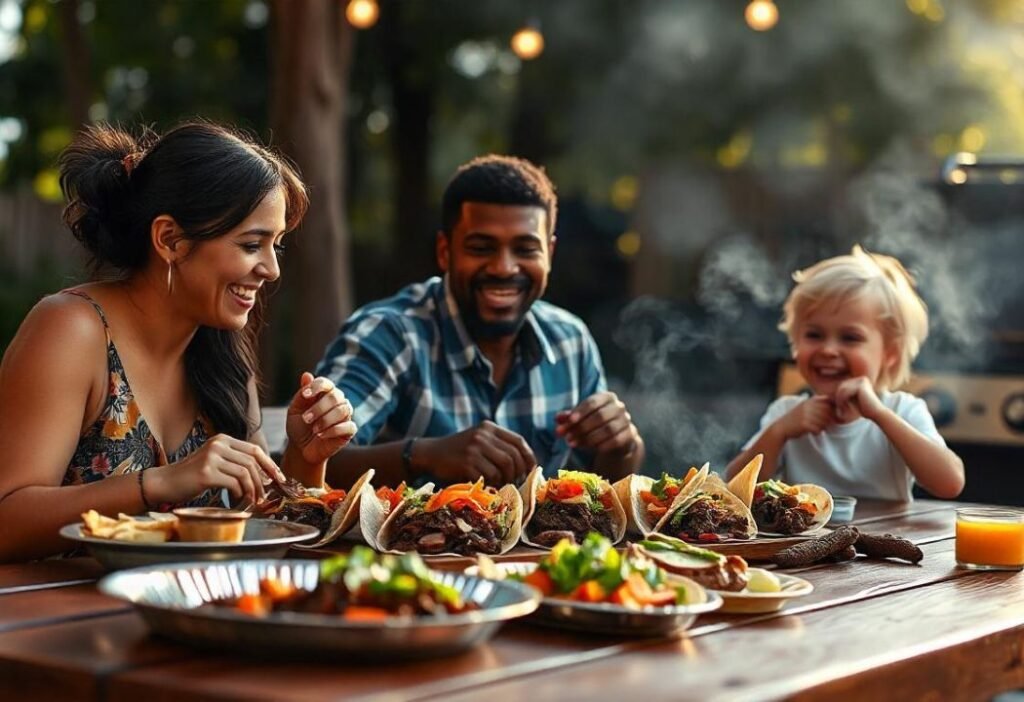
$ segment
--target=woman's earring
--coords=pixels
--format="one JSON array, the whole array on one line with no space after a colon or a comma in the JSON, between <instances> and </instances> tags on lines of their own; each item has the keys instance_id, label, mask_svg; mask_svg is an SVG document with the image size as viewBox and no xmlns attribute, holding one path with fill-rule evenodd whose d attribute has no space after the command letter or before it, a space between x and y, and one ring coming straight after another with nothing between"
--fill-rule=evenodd
<instances>
[{"instance_id":1,"label":"woman's earring","mask_svg":"<svg viewBox=\"0 0 1024 702\"><path fill-rule=\"evenodd\" d=\"M173 271L173 262L168 261L167 286L167 291L169 295L172 293L173 287L173 279L172 275Z\"/></svg>"}]
</instances>

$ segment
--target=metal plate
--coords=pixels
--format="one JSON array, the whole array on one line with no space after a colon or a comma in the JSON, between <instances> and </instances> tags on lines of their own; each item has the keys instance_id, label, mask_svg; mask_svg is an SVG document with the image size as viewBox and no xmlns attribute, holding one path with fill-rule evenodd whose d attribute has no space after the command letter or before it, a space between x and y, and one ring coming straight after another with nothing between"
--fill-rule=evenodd
<instances>
[{"instance_id":1,"label":"metal plate","mask_svg":"<svg viewBox=\"0 0 1024 702\"><path fill-rule=\"evenodd\" d=\"M319 534L319 529L308 525L264 519L248 519L242 542L180 542L146 543L97 538L83 534L83 522L66 525L59 532L62 537L82 545L109 571L158 564L175 563L187 561L218 561L243 558L277 558L283 556L291 545L311 540Z\"/></svg>"},{"instance_id":2,"label":"metal plate","mask_svg":"<svg viewBox=\"0 0 1024 702\"><path fill-rule=\"evenodd\" d=\"M803 578L779 572L773 574L779 579L781 587L780 592L716 591L722 598L724 602L721 609L722 613L740 613L744 614L773 612L781 609L790 599L804 596L810 594L814 589L813 584Z\"/></svg>"},{"instance_id":3,"label":"metal plate","mask_svg":"<svg viewBox=\"0 0 1024 702\"><path fill-rule=\"evenodd\" d=\"M676 636L691 626L698 615L718 609L723 603L722 597L716 592L704 590L708 600L692 604L661 607L647 607L637 610L610 603L588 603L549 597L543 598L535 614L528 619L530 623L587 633L637 637ZM502 562L493 564L501 575L526 575L537 568L537 563L513 562ZM464 572L474 576L478 571L477 566L471 566Z\"/></svg>"},{"instance_id":4,"label":"metal plate","mask_svg":"<svg viewBox=\"0 0 1024 702\"><path fill-rule=\"evenodd\" d=\"M319 561L296 559L286 560L229 561L221 563L196 563L126 570L104 577L97 586L105 594L133 602L154 632L188 644L248 652L256 650L275 656L284 654L333 655L374 659L419 658L446 655L467 649L490 638L504 621L533 613L540 599L535 590L519 583L490 581L460 573L433 573L438 580L457 589L465 600L477 603L482 609L455 615L441 616L396 617L383 621L349 621L337 616L278 611L266 617L253 617L229 608L205 606L210 601L259 592L259 580L269 574L307 590L314 589L319 579Z\"/></svg>"}]
</instances>

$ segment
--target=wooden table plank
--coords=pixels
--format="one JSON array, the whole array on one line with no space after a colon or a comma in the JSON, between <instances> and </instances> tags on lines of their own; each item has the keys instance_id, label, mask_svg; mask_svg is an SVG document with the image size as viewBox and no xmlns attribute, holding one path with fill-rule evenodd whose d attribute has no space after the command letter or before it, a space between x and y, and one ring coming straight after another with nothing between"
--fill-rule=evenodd
<instances>
[{"instance_id":1,"label":"wooden table plank","mask_svg":"<svg viewBox=\"0 0 1024 702\"><path fill-rule=\"evenodd\" d=\"M7 691L17 691L22 699L83 700L99 699L105 677L114 671L128 667L144 665L191 655L180 648L149 637L147 629L139 616L133 613L80 621L72 621L50 626L30 628L0 634L0 677Z\"/></svg>"},{"instance_id":2,"label":"wooden table plank","mask_svg":"<svg viewBox=\"0 0 1024 702\"><path fill-rule=\"evenodd\" d=\"M643 699L768 700L800 694L807 699L867 699L860 684L865 679L884 699L978 699L1024 684L1019 645L1007 643L1024 633L1024 590L1020 573L974 574L910 591L861 601L835 609L784 617L711 635L634 649L623 656L487 686L485 695L491 699L563 700L570 689L575 699L628 699L642 693ZM450 700L479 700L483 689L455 690L449 680L419 690L422 699L442 696ZM902 675L917 664L930 663L907 682ZM995 661L984 661L981 657L995 653ZM977 641L975 649L964 646Z\"/></svg>"},{"instance_id":3,"label":"wooden table plank","mask_svg":"<svg viewBox=\"0 0 1024 702\"><path fill-rule=\"evenodd\" d=\"M70 620L91 618L132 611L132 606L122 601L100 594L92 583L56 589L31 591L0 597L0 633L33 627L38 627Z\"/></svg>"},{"instance_id":4,"label":"wooden table plank","mask_svg":"<svg viewBox=\"0 0 1024 702\"><path fill-rule=\"evenodd\" d=\"M104 570L93 558L71 558L66 559L39 561L29 563L0 565L0 595L50 587L60 587L94 581L103 575Z\"/></svg>"}]
</instances>

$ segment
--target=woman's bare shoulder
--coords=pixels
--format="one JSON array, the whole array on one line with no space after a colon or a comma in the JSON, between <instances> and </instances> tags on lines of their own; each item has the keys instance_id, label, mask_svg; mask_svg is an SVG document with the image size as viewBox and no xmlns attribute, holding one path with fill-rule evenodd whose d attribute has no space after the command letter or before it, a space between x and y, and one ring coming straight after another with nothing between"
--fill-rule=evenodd
<instances>
[{"instance_id":1,"label":"woman's bare shoulder","mask_svg":"<svg viewBox=\"0 0 1024 702\"><path fill-rule=\"evenodd\" d=\"M89 301L79 296L59 293L42 298L29 312L20 327L8 350L8 355L26 352L32 356L39 355L50 357L80 357L93 351L105 354L106 334L103 323L97 311Z\"/></svg>"}]
</instances>

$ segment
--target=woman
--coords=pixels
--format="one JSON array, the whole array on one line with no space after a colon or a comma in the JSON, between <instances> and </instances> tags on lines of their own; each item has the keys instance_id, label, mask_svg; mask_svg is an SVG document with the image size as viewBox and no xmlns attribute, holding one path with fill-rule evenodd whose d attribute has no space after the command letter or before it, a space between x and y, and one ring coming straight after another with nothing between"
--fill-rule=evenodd
<instances>
[{"instance_id":1,"label":"woman","mask_svg":"<svg viewBox=\"0 0 1024 702\"><path fill-rule=\"evenodd\" d=\"M68 201L64 221L91 255L96 281L44 298L27 316L0 364L0 532L0 561L43 557L67 549L57 531L89 508L110 515L189 505L220 504L223 488L238 500L259 500L266 484L284 476L265 451L256 392L255 324L247 323L262 286L278 278L282 238L300 222L308 203L303 184L288 164L243 136L209 123L186 123L159 137L151 135L140 140L107 125L82 132L60 157L61 186ZM349 404L329 380L304 373L288 412L284 472L306 484L322 485L326 459L343 447L355 432Z\"/></svg>"}]
</instances>

